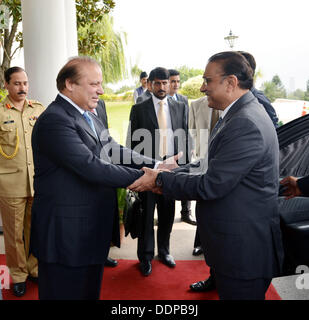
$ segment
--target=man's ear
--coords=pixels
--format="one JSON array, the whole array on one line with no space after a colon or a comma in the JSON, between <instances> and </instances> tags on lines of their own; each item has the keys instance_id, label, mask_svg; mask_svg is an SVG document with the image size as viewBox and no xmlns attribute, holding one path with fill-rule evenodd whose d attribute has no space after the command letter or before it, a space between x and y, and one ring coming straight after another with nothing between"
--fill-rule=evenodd
<instances>
[{"instance_id":1,"label":"man's ear","mask_svg":"<svg viewBox=\"0 0 309 320\"><path fill-rule=\"evenodd\" d=\"M236 87L237 89L238 83L238 78L234 75L229 75L227 78L228 84L230 88L234 90Z\"/></svg>"},{"instance_id":2,"label":"man's ear","mask_svg":"<svg viewBox=\"0 0 309 320\"><path fill-rule=\"evenodd\" d=\"M75 83L72 83L70 79L66 79L65 81L65 85L68 91L72 91L73 89L73 84Z\"/></svg>"}]
</instances>

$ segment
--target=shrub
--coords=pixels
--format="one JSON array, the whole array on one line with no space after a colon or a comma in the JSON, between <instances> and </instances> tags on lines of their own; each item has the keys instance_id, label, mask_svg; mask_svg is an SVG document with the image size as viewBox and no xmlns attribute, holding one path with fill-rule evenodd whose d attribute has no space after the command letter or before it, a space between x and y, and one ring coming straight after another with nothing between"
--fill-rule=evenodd
<instances>
[{"instance_id":1,"label":"shrub","mask_svg":"<svg viewBox=\"0 0 309 320\"><path fill-rule=\"evenodd\" d=\"M186 96L190 99L196 99L201 97L205 95L199 91L203 80L201 75L188 79L186 82L184 82L180 91L180 93Z\"/></svg>"}]
</instances>

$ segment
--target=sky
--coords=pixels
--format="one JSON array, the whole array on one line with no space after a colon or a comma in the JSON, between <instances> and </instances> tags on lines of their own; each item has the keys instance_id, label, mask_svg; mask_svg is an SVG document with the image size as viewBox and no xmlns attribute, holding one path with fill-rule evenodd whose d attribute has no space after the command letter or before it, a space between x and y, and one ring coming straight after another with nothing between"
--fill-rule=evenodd
<instances>
[{"instance_id":1,"label":"sky","mask_svg":"<svg viewBox=\"0 0 309 320\"><path fill-rule=\"evenodd\" d=\"M287 90L292 91L298 88L305 90L307 80L309 80L309 0L303 0L198 0L115 0L116 6L113 12L115 30L127 32L127 43L125 47L125 55L129 65L137 64L141 69L149 72L156 67L176 68L183 65L194 68L204 69L210 56L218 52L231 50L224 38L231 31L239 37L235 42L234 50L241 50L250 52L255 57L257 64L257 70L261 71L263 77L256 82L258 89L264 81L270 81L274 75L278 74Z\"/></svg>"}]
</instances>

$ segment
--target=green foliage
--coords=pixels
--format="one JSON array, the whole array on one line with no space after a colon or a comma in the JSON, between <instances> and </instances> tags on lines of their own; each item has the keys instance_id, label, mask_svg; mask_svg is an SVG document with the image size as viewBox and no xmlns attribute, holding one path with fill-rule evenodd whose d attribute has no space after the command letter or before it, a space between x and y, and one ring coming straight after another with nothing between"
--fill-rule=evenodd
<instances>
[{"instance_id":1,"label":"green foliage","mask_svg":"<svg viewBox=\"0 0 309 320\"><path fill-rule=\"evenodd\" d=\"M187 80L187 81L183 83L181 88L179 92L184 95L188 97L190 99L196 99L201 97L205 95L204 94L200 92L200 90L202 83L202 77L203 76L199 75L197 76L196 76Z\"/></svg>"},{"instance_id":2,"label":"green foliage","mask_svg":"<svg viewBox=\"0 0 309 320\"><path fill-rule=\"evenodd\" d=\"M7 95L7 91L3 89L0 88L0 103L3 99L4 101L4 99Z\"/></svg>"},{"instance_id":3,"label":"green foliage","mask_svg":"<svg viewBox=\"0 0 309 320\"><path fill-rule=\"evenodd\" d=\"M105 101L128 101L133 102L133 91L128 91L121 94L116 94L110 93L112 94L105 93L101 96L100 97Z\"/></svg>"},{"instance_id":4,"label":"green foliage","mask_svg":"<svg viewBox=\"0 0 309 320\"><path fill-rule=\"evenodd\" d=\"M100 20L94 23L92 22L78 28L79 48L79 54L91 56L97 60L101 65L105 84L106 83L112 83L123 79L126 75L124 51L122 41L122 36L126 39L126 33L120 34L113 31L113 19L106 14L102 16Z\"/></svg>"},{"instance_id":5,"label":"green foliage","mask_svg":"<svg viewBox=\"0 0 309 320\"><path fill-rule=\"evenodd\" d=\"M123 86L114 93L119 94L129 91L134 90L135 87L133 86L129 86L125 85Z\"/></svg>"},{"instance_id":6,"label":"green foliage","mask_svg":"<svg viewBox=\"0 0 309 320\"><path fill-rule=\"evenodd\" d=\"M200 75L203 75L204 71L205 70L199 69L189 68L188 66L184 65L174 69L178 70L180 73L180 82L182 83L193 77Z\"/></svg>"},{"instance_id":7,"label":"green foliage","mask_svg":"<svg viewBox=\"0 0 309 320\"><path fill-rule=\"evenodd\" d=\"M88 25L90 21L94 23L94 22L98 22L102 21L104 14L108 14L115 6L115 1L111 0L76 0L77 22L78 29L80 27L84 27Z\"/></svg>"},{"instance_id":8,"label":"green foliage","mask_svg":"<svg viewBox=\"0 0 309 320\"><path fill-rule=\"evenodd\" d=\"M288 99L301 100L305 100L305 92L303 90L299 89L298 89L293 92L288 94L287 97Z\"/></svg>"},{"instance_id":9,"label":"green foliage","mask_svg":"<svg viewBox=\"0 0 309 320\"><path fill-rule=\"evenodd\" d=\"M271 102L273 102L278 98L286 98L286 91L278 75L275 75L272 79L272 81L267 81L263 83L261 88L264 93L268 98Z\"/></svg>"},{"instance_id":10,"label":"green foliage","mask_svg":"<svg viewBox=\"0 0 309 320\"><path fill-rule=\"evenodd\" d=\"M6 69L10 67L11 61L17 50L23 47L23 42L22 33L18 31L18 26L22 19L21 8L21 0L0 0L0 3L5 5L9 8L10 24L9 29L0 29L0 36L1 46L3 49L3 54L0 63L0 88L3 88L4 84L4 78L3 74ZM102 22L104 18L115 6L115 0L76 0L76 6L77 26L83 28L87 28L89 22L93 25L98 22ZM88 30L89 34L79 39L79 47L87 49L87 52L98 52L102 47L106 47L107 37L98 33L94 30ZM12 49L14 44L16 44L14 51ZM114 50L112 54L115 54ZM86 52L85 50L82 54Z\"/></svg>"},{"instance_id":11,"label":"green foliage","mask_svg":"<svg viewBox=\"0 0 309 320\"><path fill-rule=\"evenodd\" d=\"M117 196L118 204L119 218L119 222L122 223L123 223L123 213L126 201L126 189L124 188L117 188Z\"/></svg>"}]
</instances>

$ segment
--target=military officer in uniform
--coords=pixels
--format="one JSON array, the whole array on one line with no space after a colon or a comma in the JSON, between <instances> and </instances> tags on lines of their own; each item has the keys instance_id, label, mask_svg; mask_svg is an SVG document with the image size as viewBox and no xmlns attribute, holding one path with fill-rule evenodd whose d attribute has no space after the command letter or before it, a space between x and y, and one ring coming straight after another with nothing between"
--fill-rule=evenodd
<instances>
[{"instance_id":1,"label":"military officer in uniform","mask_svg":"<svg viewBox=\"0 0 309 320\"><path fill-rule=\"evenodd\" d=\"M6 263L10 271L10 274L13 281L13 294L20 297L26 293L26 279L37 280L38 274L38 269L36 257L29 255L30 226L31 222L31 210L33 198L33 180L34 170L31 143L31 136L33 127L37 119L44 110L44 106L40 103L36 101L26 99L28 91L28 78L26 73L21 67L12 67L5 71L5 87L8 91L8 95L0 104L0 209L2 217L4 238L6 257Z\"/></svg>"}]
</instances>

